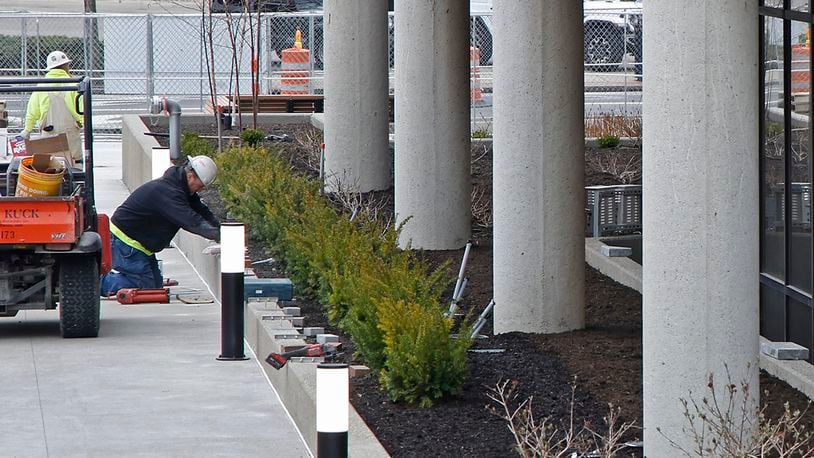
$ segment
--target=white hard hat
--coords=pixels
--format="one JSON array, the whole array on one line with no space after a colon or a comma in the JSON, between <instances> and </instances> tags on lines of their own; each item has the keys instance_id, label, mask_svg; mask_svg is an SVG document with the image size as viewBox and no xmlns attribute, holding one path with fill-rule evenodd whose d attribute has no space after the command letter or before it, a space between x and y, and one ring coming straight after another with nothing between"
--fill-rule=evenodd
<instances>
[{"instance_id":1,"label":"white hard hat","mask_svg":"<svg viewBox=\"0 0 814 458\"><path fill-rule=\"evenodd\" d=\"M210 157L201 155L201 156L190 157L189 162L191 167L205 186L209 186L215 180L217 173L217 167L214 161Z\"/></svg>"},{"instance_id":2,"label":"white hard hat","mask_svg":"<svg viewBox=\"0 0 814 458\"><path fill-rule=\"evenodd\" d=\"M48 55L46 65L46 69L50 70L72 62L64 52L57 50L55 50Z\"/></svg>"}]
</instances>

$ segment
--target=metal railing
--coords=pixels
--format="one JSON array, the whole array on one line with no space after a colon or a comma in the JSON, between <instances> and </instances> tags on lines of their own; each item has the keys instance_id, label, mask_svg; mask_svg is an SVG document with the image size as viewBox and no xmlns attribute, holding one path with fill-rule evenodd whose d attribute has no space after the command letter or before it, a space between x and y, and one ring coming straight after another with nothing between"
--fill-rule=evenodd
<instances>
[{"instance_id":1,"label":"metal railing","mask_svg":"<svg viewBox=\"0 0 814 458\"><path fill-rule=\"evenodd\" d=\"M233 84L239 84L240 94L251 94L251 54L246 36L250 27L259 31L259 56L259 90L261 94L277 94L281 85L281 51L292 46L297 28L302 32L303 47L311 50L310 68L310 91L318 94L322 92L324 38L321 14L264 13L259 16L251 15L252 21L245 21L241 15L212 15L212 21L201 15L169 15L49 14L15 13L0 16L0 76L45 76L44 64L47 53L60 48L73 59L72 74L91 77L93 82L95 126L97 131L118 131L122 114L146 112L150 99L156 95L167 95L178 101L187 112L201 112L210 108L210 69L218 94L235 93ZM637 76L641 76L641 12L622 10L585 14L585 79L588 116L606 113L640 116ZM484 98L473 105L473 120L491 123L491 67L493 58L492 15L472 15L471 44L479 49L478 76ZM21 126L28 94L6 95L9 127ZM390 69L394 66L392 15L388 36ZM212 47L206 46L211 36Z\"/></svg>"}]
</instances>

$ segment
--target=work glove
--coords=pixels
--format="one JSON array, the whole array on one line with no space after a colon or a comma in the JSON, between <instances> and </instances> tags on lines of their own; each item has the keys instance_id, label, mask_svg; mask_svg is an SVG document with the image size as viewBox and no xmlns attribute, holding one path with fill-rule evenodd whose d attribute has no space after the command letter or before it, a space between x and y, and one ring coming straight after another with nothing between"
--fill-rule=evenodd
<instances>
[{"instance_id":1,"label":"work glove","mask_svg":"<svg viewBox=\"0 0 814 458\"><path fill-rule=\"evenodd\" d=\"M202 254L213 255L219 255L221 251L221 245L219 244L210 244L202 250Z\"/></svg>"},{"instance_id":2,"label":"work glove","mask_svg":"<svg viewBox=\"0 0 814 458\"><path fill-rule=\"evenodd\" d=\"M20 135L26 140L29 140L30 138L30 131L26 130L23 130Z\"/></svg>"}]
</instances>

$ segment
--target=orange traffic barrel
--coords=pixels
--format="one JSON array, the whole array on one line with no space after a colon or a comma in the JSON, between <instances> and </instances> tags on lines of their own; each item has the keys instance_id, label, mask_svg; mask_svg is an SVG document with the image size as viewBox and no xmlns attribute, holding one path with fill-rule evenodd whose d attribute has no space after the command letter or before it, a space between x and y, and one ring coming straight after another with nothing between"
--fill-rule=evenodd
<instances>
[{"instance_id":1,"label":"orange traffic barrel","mask_svg":"<svg viewBox=\"0 0 814 458\"><path fill-rule=\"evenodd\" d=\"M470 55L469 62L471 86L471 102L478 102L482 101L482 92L480 80L480 72L479 68L480 58L480 49L477 47L470 47Z\"/></svg>"},{"instance_id":2,"label":"orange traffic barrel","mask_svg":"<svg viewBox=\"0 0 814 458\"><path fill-rule=\"evenodd\" d=\"M309 90L310 72L309 68L310 58L310 50L302 48L301 35L301 31L297 30L295 34L295 42L293 47L282 50L282 67L281 94L293 95L298 94L309 94Z\"/></svg>"},{"instance_id":3,"label":"orange traffic barrel","mask_svg":"<svg viewBox=\"0 0 814 458\"><path fill-rule=\"evenodd\" d=\"M810 70L809 66L810 52L810 47L806 44L792 45L791 80L791 94L808 93L811 91L810 84Z\"/></svg>"}]
</instances>

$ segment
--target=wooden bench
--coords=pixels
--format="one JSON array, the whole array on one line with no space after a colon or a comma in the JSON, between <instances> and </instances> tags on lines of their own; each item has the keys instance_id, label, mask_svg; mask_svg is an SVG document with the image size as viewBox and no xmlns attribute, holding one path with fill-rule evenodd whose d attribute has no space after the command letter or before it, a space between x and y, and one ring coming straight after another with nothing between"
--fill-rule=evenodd
<instances>
[{"instance_id":1,"label":"wooden bench","mask_svg":"<svg viewBox=\"0 0 814 458\"><path fill-rule=\"evenodd\" d=\"M265 113L322 113L324 110L324 97L321 95L260 95L258 98L258 112ZM253 111L252 95L242 95L238 97L237 103L234 103L234 97L229 97L230 102L237 108L237 112L241 113L249 113Z\"/></svg>"},{"instance_id":2,"label":"wooden bench","mask_svg":"<svg viewBox=\"0 0 814 458\"><path fill-rule=\"evenodd\" d=\"M324 113L324 95L260 95L258 98L258 113ZM230 104L236 107L238 113L251 113L253 109L251 95L239 95L237 104L233 103L235 96L229 96L228 99ZM394 98L390 94L388 107L389 119L392 123L394 119L394 107L393 109Z\"/></svg>"}]
</instances>

